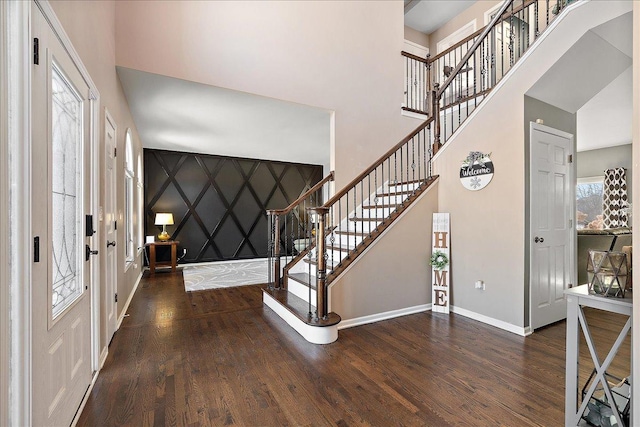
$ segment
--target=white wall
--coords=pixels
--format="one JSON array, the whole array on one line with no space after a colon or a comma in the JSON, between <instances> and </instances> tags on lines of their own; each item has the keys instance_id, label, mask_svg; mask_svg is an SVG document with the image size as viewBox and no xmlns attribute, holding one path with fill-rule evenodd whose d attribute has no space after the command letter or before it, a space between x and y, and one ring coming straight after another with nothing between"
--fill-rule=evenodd
<instances>
[{"instance_id":1,"label":"white wall","mask_svg":"<svg viewBox=\"0 0 640 427\"><path fill-rule=\"evenodd\" d=\"M524 94L589 28L627 12L630 6L629 2L585 2L571 13L564 16L553 30L543 35L544 41L535 49L529 51L521 61L514 66L515 70L496 87L480 107L437 156L434 165L434 173L440 174L439 208L441 212L451 212L451 255L452 305L523 329L528 323L525 312L526 298L525 294L528 263L525 248L529 241L524 239L528 228L526 204L525 132L529 131L524 119ZM485 189L475 192L466 191L459 182L459 167L470 151L491 152L495 170L493 181ZM481 292L474 289L475 280L485 280L487 291Z\"/></svg>"},{"instance_id":2,"label":"white wall","mask_svg":"<svg viewBox=\"0 0 640 427\"><path fill-rule=\"evenodd\" d=\"M404 40L403 3L396 1L228 1L172 1L158 2L118 1L116 8L116 62L120 66L275 98L335 111L335 153L336 188L340 188L419 124L417 120L400 116L400 108L403 98L403 62L400 54Z\"/></svg>"}]
</instances>

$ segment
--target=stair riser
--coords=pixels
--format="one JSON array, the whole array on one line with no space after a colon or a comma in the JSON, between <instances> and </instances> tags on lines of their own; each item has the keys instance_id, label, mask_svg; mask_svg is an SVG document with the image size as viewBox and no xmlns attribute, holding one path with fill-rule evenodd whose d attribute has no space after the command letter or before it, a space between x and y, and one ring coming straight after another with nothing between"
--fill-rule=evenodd
<instances>
[{"instance_id":1,"label":"stair riser","mask_svg":"<svg viewBox=\"0 0 640 427\"><path fill-rule=\"evenodd\" d=\"M400 195L388 196L381 196L377 197L377 202L375 197L365 202L365 205L371 205L376 206L381 208L386 207L391 204L398 204L405 200L408 195L404 195Z\"/></svg>"},{"instance_id":2,"label":"stair riser","mask_svg":"<svg viewBox=\"0 0 640 427\"><path fill-rule=\"evenodd\" d=\"M327 243L328 245L337 246L341 248L347 248L351 249L363 241L363 236L355 235L344 235L334 234L334 243Z\"/></svg>"},{"instance_id":3,"label":"stair riser","mask_svg":"<svg viewBox=\"0 0 640 427\"><path fill-rule=\"evenodd\" d=\"M306 302L309 302L309 287L296 281L292 279L288 279L288 288L287 286L288 291L300 298ZM316 291L313 289L311 289L311 303L312 307L315 307L315 303L317 300L316 295Z\"/></svg>"},{"instance_id":4,"label":"stair riser","mask_svg":"<svg viewBox=\"0 0 640 427\"><path fill-rule=\"evenodd\" d=\"M412 184L394 185L390 185L386 188L388 188L387 192L399 192L403 191L414 190L419 187L419 183L410 183Z\"/></svg>"},{"instance_id":5,"label":"stair riser","mask_svg":"<svg viewBox=\"0 0 640 427\"><path fill-rule=\"evenodd\" d=\"M374 221L355 221L349 220L347 225L345 221L336 229L339 231L349 231L354 232L352 231L360 232L369 233L377 227L378 222Z\"/></svg>"},{"instance_id":6,"label":"stair riser","mask_svg":"<svg viewBox=\"0 0 640 427\"><path fill-rule=\"evenodd\" d=\"M359 217L364 218L375 218L381 222L383 220L393 212L396 208L385 208L383 209L364 209L360 210L355 214Z\"/></svg>"}]
</instances>

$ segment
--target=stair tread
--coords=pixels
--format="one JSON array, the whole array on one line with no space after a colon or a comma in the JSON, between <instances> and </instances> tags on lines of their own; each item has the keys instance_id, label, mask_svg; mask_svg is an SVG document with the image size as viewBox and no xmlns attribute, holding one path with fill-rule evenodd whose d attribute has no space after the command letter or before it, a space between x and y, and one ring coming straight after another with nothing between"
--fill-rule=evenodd
<instances>
[{"instance_id":1,"label":"stair tread","mask_svg":"<svg viewBox=\"0 0 640 427\"><path fill-rule=\"evenodd\" d=\"M403 191L389 192L385 192L377 194L377 197L384 197L398 195L409 195L413 193L415 191L413 190L401 190ZM392 184L395 185L400 185L398 184Z\"/></svg>"},{"instance_id":2,"label":"stair tread","mask_svg":"<svg viewBox=\"0 0 640 427\"><path fill-rule=\"evenodd\" d=\"M416 180L402 181L394 183L390 183L387 185L392 186L396 186L407 185L411 184L420 183L428 181L428 179L418 179Z\"/></svg>"},{"instance_id":3,"label":"stair tread","mask_svg":"<svg viewBox=\"0 0 640 427\"><path fill-rule=\"evenodd\" d=\"M345 252L350 252L350 251L355 249L352 245L342 246L326 245L327 250L333 250Z\"/></svg>"},{"instance_id":4,"label":"stair tread","mask_svg":"<svg viewBox=\"0 0 640 427\"><path fill-rule=\"evenodd\" d=\"M312 258L310 259L306 257L304 258L304 262L309 263L307 264L317 265L317 260L316 258ZM335 265L330 262L330 259L328 259L326 263L326 269L328 270L332 270L337 264L335 264ZM338 264L340 262L340 260L338 260Z\"/></svg>"},{"instance_id":5,"label":"stair tread","mask_svg":"<svg viewBox=\"0 0 640 427\"><path fill-rule=\"evenodd\" d=\"M336 230L335 233L341 235L352 235L367 236L371 233L367 232L354 231L346 230Z\"/></svg>"},{"instance_id":6,"label":"stair tread","mask_svg":"<svg viewBox=\"0 0 640 427\"><path fill-rule=\"evenodd\" d=\"M385 209L393 207L397 207L401 205L399 204L380 204L378 205L365 205L364 204L363 209Z\"/></svg>"},{"instance_id":7,"label":"stair tread","mask_svg":"<svg viewBox=\"0 0 640 427\"><path fill-rule=\"evenodd\" d=\"M310 287L315 290L317 286L316 285L316 277L312 275L311 276L307 273L289 273L288 276L289 278L294 280L302 284ZM309 280L311 280L311 284L309 284Z\"/></svg>"},{"instance_id":8,"label":"stair tread","mask_svg":"<svg viewBox=\"0 0 640 427\"><path fill-rule=\"evenodd\" d=\"M309 304L305 301L286 290L278 289L271 289L265 288L262 292L267 294L306 324L322 327L332 326L340 322L341 320L340 316L332 312L328 314L327 319L323 319L313 320L312 316L309 312ZM313 305L310 309L314 310Z\"/></svg>"}]
</instances>

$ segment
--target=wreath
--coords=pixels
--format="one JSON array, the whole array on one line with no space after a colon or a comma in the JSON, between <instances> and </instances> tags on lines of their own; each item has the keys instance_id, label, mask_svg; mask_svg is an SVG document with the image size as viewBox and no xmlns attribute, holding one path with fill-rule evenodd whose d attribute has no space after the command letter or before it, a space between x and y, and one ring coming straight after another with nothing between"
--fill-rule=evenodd
<instances>
[{"instance_id":1,"label":"wreath","mask_svg":"<svg viewBox=\"0 0 640 427\"><path fill-rule=\"evenodd\" d=\"M434 252L433 253L430 259L429 264L436 270L441 270L445 268L449 263L449 260L446 254L441 251L438 250Z\"/></svg>"}]
</instances>

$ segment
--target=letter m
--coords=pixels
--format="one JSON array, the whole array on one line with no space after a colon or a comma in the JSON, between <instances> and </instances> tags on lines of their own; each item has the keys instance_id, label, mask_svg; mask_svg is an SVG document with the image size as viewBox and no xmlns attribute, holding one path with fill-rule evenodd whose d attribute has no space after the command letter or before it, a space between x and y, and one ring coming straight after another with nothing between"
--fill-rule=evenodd
<instances>
[{"instance_id":1,"label":"letter m","mask_svg":"<svg viewBox=\"0 0 640 427\"><path fill-rule=\"evenodd\" d=\"M442 270L434 270L435 274L435 281L436 281L435 285L438 286L446 287L447 285L447 273L449 272Z\"/></svg>"}]
</instances>

